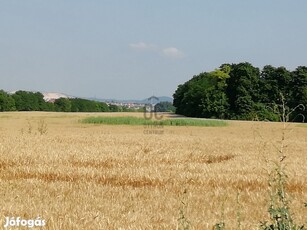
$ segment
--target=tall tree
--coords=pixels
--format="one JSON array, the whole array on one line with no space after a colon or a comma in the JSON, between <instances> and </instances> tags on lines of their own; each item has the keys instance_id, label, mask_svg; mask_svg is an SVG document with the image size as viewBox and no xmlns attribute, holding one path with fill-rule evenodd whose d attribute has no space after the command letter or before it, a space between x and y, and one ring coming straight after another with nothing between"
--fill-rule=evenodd
<instances>
[{"instance_id":1,"label":"tall tree","mask_svg":"<svg viewBox=\"0 0 307 230\"><path fill-rule=\"evenodd\" d=\"M16 109L19 111L41 111L45 110L46 106L46 104L43 98L43 94L42 94L38 92L18 91L11 96L13 97L15 101Z\"/></svg>"},{"instance_id":2,"label":"tall tree","mask_svg":"<svg viewBox=\"0 0 307 230\"><path fill-rule=\"evenodd\" d=\"M56 99L54 103L55 105L56 111L65 112L70 112L71 110L72 105L71 101L67 98L59 98L57 99Z\"/></svg>"},{"instance_id":3,"label":"tall tree","mask_svg":"<svg viewBox=\"0 0 307 230\"><path fill-rule=\"evenodd\" d=\"M259 101L260 95L259 81L260 79L260 70L249 63L245 62L246 63L233 64L231 65L230 78L227 79L227 89L226 91L229 99L231 116L234 118L245 119L252 119L253 114L254 114L257 107L256 103Z\"/></svg>"},{"instance_id":4,"label":"tall tree","mask_svg":"<svg viewBox=\"0 0 307 230\"><path fill-rule=\"evenodd\" d=\"M198 117L208 117L225 118L228 108L228 101L227 97L225 93L226 83L226 79L229 77L227 68L224 69L220 68L220 69L207 73L205 72L193 77L192 79L182 85L179 85L174 95L174 103L173 103L176 108L176 113L182 114L187 116Z\"/></svg>"},{"instance_id":5,"label":"tall tree","mask_svg":"<svg viewBox=\"0 0 307 230\"><path fill-rule=\"evenodd\" d=\"M248 119L267 120L278 121L280 116L275 109L279 107L284 102L289 111L299 105L303 105L298 108L306 107L305 111L294 110L291 114L290 120L301 121L303 119L298 120L298 115L303 114L307 121L307 67L303 66L299 66L295 71L291 72L284 67L280 67L276 68L270 65L265 66L260 74L260 70L247 62L236 64L222 64L219 69L208 73L201 73L178 87L173 96L176 109L176 113L188 116L225 118L236 119Z\"/></svg>"},{"instance_id":6,"label":"tall tree","mask_svg":"<svg viewBox=\"0 0 307 230\"><path fill-rule=\"evenodd\" d=\"M0 90L0 110L1 112L6 111L14 111L16 109L15 106L15 102L11 95L10 95L4 91L2 90Z\"/></svg>"},{"instance_id":7,"label":"tall tree","mask_svg":"<svg viewBox=\"0 0 307 230\"><path fill-rule=\"evenodd\" d=\"M295 108L296 106L303 105L299 107L302 110L296 110L293 114L292 118L289 118L296 121L300 121L303 119L297 115L301 114L303 115L306 122L307 117L307 67L305 66L298 66L295 71L292 72L292 76L293 78L291 84L291 88L292 90L291 95L290 106L291 108Z\"/></svg>"},{"instance_id":8,"label":"tall tree","mask_svg":"<svg viewBox=\"0 0 307 230\"><path fill-rule=\"evenodd\" d=\"M186 110L186 106L183 100L187 91L188 91L189 87L189 82L186 82L186 83L178 85L178 86L174 94L173 95L173 105L174 105L176 109L175 111L177 114L181 114L184 115Z\"/></svg>"},{"instance_id":9,"label":"tall tree","mask_svg":"<svg viewBox=\"0 0 307 230\"><path fill-rule=\"evenodd\" d=\"M204 89L205 93L201 104L202 108L202 112L201 117L217 118L227 118L227 114L229 109L229 105L228 98L225 91L227 86L226 82L229 77L230 68L226 65L220 67L221 68L211 72L207 74L208 80L206 83L206 88Z\"/></svg>"},{"instance_id":10,"label":"tall tree","mask_svg":"<svg viewBox=\"0 0 307 230\"><path fill-rule=\"evenodd\" d=\"M260 85L262 93L261 100L264 103L270 106L271 105L276 105L281 104L281 94L286 100L287 103L290 100L292 76L290 71L289 71L284 67L280 67L276 68L270 65L265 65L261 73L261 80Z\"/></svg>"}]
</instances>

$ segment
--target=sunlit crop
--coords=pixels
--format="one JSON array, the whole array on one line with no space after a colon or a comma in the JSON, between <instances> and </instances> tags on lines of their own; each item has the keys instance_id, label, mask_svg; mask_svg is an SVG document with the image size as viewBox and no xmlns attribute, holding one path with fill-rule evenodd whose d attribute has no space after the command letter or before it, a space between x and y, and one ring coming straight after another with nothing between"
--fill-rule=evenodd
<instances>
[{"instance_id":1,"label":"sunlit crop","mask_svg":"<svg viewBox=\"0 0 307 230\"><path fill-rule=\"evenodd\" d=\"M269 168L281 136L282 123L272 123L229 121L227 126L217 127L163 126L163 135L144 135L144 125L95 125L79 122L84 118L92 116L103 116L103 114L59 113L4 113L0 115L0 228L4 225L5 217L18 216L25 219L34 219L38 216L46 220L46 229L175 229L183 225L189 226L193 229L210 229L218 223L225 222L227 229L236 229L239 210L241 229L257 229L261 221L268 218L268 203L270 199L268 189ZM291 209L296 222L307 223L305 203L307 199L307 129L291 123L292 132L285 138L285 151L289 153L286 159L288 180L286 187L291 197Z\"/></svg>"}]
</instances>

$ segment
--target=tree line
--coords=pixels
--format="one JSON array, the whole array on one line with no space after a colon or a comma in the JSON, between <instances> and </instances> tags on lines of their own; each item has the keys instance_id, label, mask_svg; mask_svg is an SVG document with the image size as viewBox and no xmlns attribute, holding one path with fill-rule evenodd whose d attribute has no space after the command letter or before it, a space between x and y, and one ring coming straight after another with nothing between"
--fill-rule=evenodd
<instances>
[{"instance_id":1,"label":"tree line","mask_svg":"<svg viewBox=\"0 0 307 230\"><path fill-rule=\"evenodd\" d=\"M68 112L143 112L145 108L141 108L135 109L124 106L120 106L112 104L108 104L101 102L79 98L59 98L52 102L45 101L43 94L39 92L17 91L13 94L9 94L3 90L0 90L0 112L7 111L45 111ZM155 111L160 112L174 112L175 108L173 107L172 103L168 102L160 102L155 105Z\"/></svg>"},{"instance_id":2,"label":"tree line","mask_svg":"<svg viewBox=\"0 0 307 230\"><path fill-rule=\"evenodd\" d=\"M7 111L46 111L69 112L121 112L132 111L131 109L121 106L114 105L96 101L78 98L61 98L57 99L53 102L49 102L44 100L44 96L41 92L17 91L13 94L8 93L3 90L0 90L0 112Z\"/></svg>"},{"instance_id":3,"label":"tree line","mask_svg":"<svg viewBox=\"0 0 307 230\"><path fill-rule=\"evenodd\" d=\"M289 116L289 121L304 121L304 117L307 117L307 112L304 108L307 104L307 66L299 66L294 71L290 71L283 67L274 67L270 65L264 66L262 70L247 62L236 64L223 64L217 69L211 72L204 72L194 76L189 80L183 84L179 85L173 95L174 101L173 103L176 108L176 113L187 116L196 117L226 119L255 120L262 120L279 121L283 105Z\"/></svg>"}]
</instances>

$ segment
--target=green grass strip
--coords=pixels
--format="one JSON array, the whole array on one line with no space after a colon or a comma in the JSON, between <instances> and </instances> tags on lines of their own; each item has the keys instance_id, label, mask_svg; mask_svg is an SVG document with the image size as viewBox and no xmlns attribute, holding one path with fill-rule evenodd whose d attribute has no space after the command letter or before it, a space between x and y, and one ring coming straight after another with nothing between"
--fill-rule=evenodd
<instances>
[{"instance_id":1,"label":"green grass strip","mask_svg":"<svg viewBox=\"0 0 307 230\"><path fill-rule=\"evenodd\" d=\"M204 119L182 118L176 119L156 120L152 120L148 119L129 116L121 117L104 117L100 116L102 117L89 117L82 120L81 121L82 123L97 124L118 125L151 125L172 126L195 126L210 127L214 127L227 126L227 122L220 120L208 120Z\"/></svg>"}]
</instances>

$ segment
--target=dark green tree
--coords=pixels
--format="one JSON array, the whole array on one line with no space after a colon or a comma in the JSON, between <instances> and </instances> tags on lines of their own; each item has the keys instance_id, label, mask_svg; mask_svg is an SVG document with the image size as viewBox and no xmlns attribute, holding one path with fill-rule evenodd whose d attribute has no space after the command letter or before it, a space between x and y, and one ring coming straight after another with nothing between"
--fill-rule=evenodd
<instances>
[{"instance_id":1,"label":"dark green tree","mask_svg":"<svg viewBox=\"0 0 307 230\"><path fill-rule=\"evenodd\" d=\"M280 67L276 68L269 65L265 66L260 73L260 70L246 62L237 64L222 64L219 69L212 72L199 74L183 84L179 85L173 96L176 109L176 113L188 116L197 117L225 118L250 120L254 119L259 120L264 120L279 121L280 112L280 107L283 103L287 107L287 111L291 111L289 121L302 121L305 117L307 121L307 67L303 66L299 66L295 71L291 72L284 67Z\"/></svg>"},{"instance_id":2,"label":"dark green tree","mask_svg":"<svg viewBox=\"0 0 307 230\"><path fill-rule=\"evenodd\" d=\"M65 112L70 112L71 110L72 104L70 100L71 99L65 98L59 98L57 99L56 99L54 103L56 111Z\"/></svg>"},{"instance_id":3,"label":"dark green tree","mask_svg":"<svg viewBox=\"0 0 307 230\"><path fill-rule=\"evenodd\" d=\"M6 111L12 111L16 110L15 106L15 102L12 96L5 92L6 91L0 90L0 110L1 112Z\"/></svg>"},{"instance_id":4,"label":"dark green tree","mask_svg":"<svg viewBox=\"0 0 307 230\"><path fill-rule=\"evenodd\" d=\"M224 67L209 73L202 73L194 77L190 80L182 85L179 85L176 91L173 96L174 98L174 103L173 103L176 108L176 113L188 116L197 117L225 118L227 114L228 106L228 99L225 90L227 85L226 80L229 76L229 68L225 68L228 66L222 66Z\"/></svg>"},{"instance_id":5,"label":"dark green tree","mask_svg":"<svg viewBox=\"0 0 307 230\"><path fill-rule=\"evenodd\" d=\"M257 114L257 102L259 102L260 96L260 86L259 88L260 80L260 70L249 63L245 62L246 63L233 64L231 65L230 78L227 79L227 88L226 92L229 99L230 106L230 110L231 118L244 119L254 119L255 114Z\"/></svg>"},{"instance_id":6,"label":"dark green tree","mask_svg":"<svg viewBox=\"0 0 307 230\"><path fill-rule=\"evenodd\" d=\"M184 115L186 110L186 105L183 100L187 91L188 91L189 87L189 85L188 85L191 80L183 84L178 85L178 86L174 94L173 95L173 105L174 105L176 109L175 111L177 114L181 114Z\"/></svg>"},{"instance_id":7,"label":"dark green tree","mask_svg":"<svg viewBox=\"0 0 307 230\"><path fill-rule=\"evenodd\" d=\"M45 106L46 104L45 108L46 106L46 110L44 111L57 111L56 108L55 104L52 102L46 102Z\"/></svg>"},{"instance_id":8,"label":"dark green tree","mask_svg":"<svg viewBox=\"0 0 307 230\"><path fill-rule=\"evenodd\" d=\"M290 98L292 77L290 70L289 72L285 67L280 67L276 68L270 65L265 65L261 73L260 86L262 94L261 98L261 102L266 104L269 105L275 105L280 104L282 103L281 98L281 94L283 95L286 100L287 103Z\"/></svg>"},{"instance_id":9,"label":"dark green tree","mask_svg":"<svg viewBox=\"0 0 307 230\"><path fill-rule=\"evenodd\" d=\"M155 107L155 111L158 112L175 112L175 108L171 102L160 102L156 104Z\"/></svg>"},{"instance_id":10,"label":"dark green tree","mask_svg":"<svg viewBox=\"0 0 307 230\"><path fill-rule=\"evenodd\" d=\"M96 106L97 105L99 111L97 112L109 112L110 110L109 106L105 103L103 102L96 102Z\"/></svg>"},{"instance_id":11,"label":"dark green tree","mask_svg":"<svg viewBox=\"0 0 307 230\"><path fill-rule=\"evenodd\" d=\"M210 84L209 81L208 73L202 73L196 76L195 76L190 80L184 84L179 86L177 90L173 96L174 98L174 105L176 108L176 113L178 113L186 116L195 117L201 117L202 115L203 107L202 102L203 100L206 96L208 85Z\"/></svg>"},{"instance_id":12,"label":"dark green tree","mask_svg":"<svg viewBox=\"0 0 307 230\"><path fill-rule=\"evenodd\" d=\"M119 106L113 104L109 104L108 108L109 106L109 111L112 112L122 112L122 108Z\"/></svg>"},{"instance_id":13,"label":"dark green tree","mask_svg":"<svg viewBox=\"0 0 307 230\"><path fill-rule=\"evenodd\" d=\"M13 97L15 101L16 109L19 111L42 111L46 109L47 107L42 94L38 92L18 91L11 96Z\"/></svg>"},{"instance_id":14,"label":"dark green tree","mask_svg":"<svg viewBox=\"0 0 307 230\"><path fill-rule=\"evenodd\" d=\"M93 101L85 99L78 98L69 99L71 100L71 111L74 112L108 112L109 110L109 108L107 104L102 102Z\"/></svg>"},{"instance_id":15,"label":"dark green tree","mask_svg":"<svg viewBox=\"0 0 307 230\"><path fill-rule=\"evenodd\" d=\"M218 69L214 71L213 71L208 74L210 84L207 85L206 96L207 97L203 98L202 105L203 109L202 113L202 117L221 118L223 119L228 117L229 106L229 102L228 97L226 94L226 90L227 84L226 82L229 77L230 70L230 66L228 65L223 65Z\"/></svg>"},{"instance_id":16,"label":"dark green tree","mask_svg":"<svg viewBox=\"0 0 307 230\"><path fill-rule=\"evenodd\" d=\"M33 98L34 96L33 100L36 101L37 101L38 105L38 110L41 111L46 111L48 110L48 106L45 100L44 99L44 95L42 93L38 92L36 92L35 94L34 92Z\"/></svg>"},{"instance_id":17,"label":"dark green tree","mask_svg":"<svg viewBox=\"0 0 307 230\"><path fill-rule=\"evenodd\" d=\"M290 120L297 121L302 121L304 118L305 122L307 118L307 67L305 66L298 66L292 73L291 92L291 96L289 101L289 107L293 109L294 108L298 106L300 107L297 110L293 112L291 118L290 116ZM303 118L298 115L303 115Z\"/></svg>"}]
</instances>

